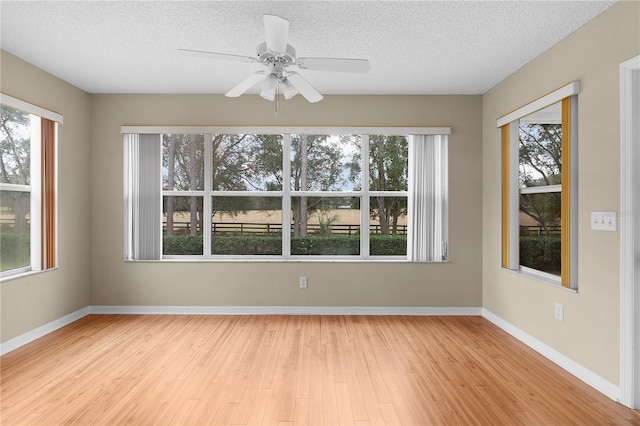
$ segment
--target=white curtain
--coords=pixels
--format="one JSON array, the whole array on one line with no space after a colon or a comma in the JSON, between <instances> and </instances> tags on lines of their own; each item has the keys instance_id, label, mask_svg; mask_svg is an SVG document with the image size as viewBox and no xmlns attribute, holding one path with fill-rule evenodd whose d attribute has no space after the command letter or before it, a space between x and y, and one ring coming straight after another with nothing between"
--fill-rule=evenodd
<instances>
[{"instance_id":1,"label":"white curtain","mask_svg":"<svg viewBox=\"0 0 640 426\"><path fill-rule=\"evenodd\" d=\"M162 208L161 179L161 135L155 134L124 134L124 140L125 150L124 154L125 160L125 205L126 209L125 226L125 256L127 260L157 260L161 259L162 233L162 218L160 213Z\"/></svg>"},{"instance_id":2,"label":"white curtain","mask_svg":"<svg viewBox=\"0 0 640 426\"><path fill-rule=\"evenodd\" d=\"M408 260L415 262L438 262L447 260L448 222L448 135L412 135L409 140L409 157L408 238Z\"/></svg>"}]
</instances>

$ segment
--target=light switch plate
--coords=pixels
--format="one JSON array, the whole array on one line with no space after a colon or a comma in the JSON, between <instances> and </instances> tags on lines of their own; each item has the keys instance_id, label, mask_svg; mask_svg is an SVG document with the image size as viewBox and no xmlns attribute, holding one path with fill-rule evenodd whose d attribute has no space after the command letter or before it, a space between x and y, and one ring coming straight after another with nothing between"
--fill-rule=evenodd
<instances>
[{"instance_id":1,"label":"light switch plate","mask_svg":"<svg viewBox=\"0 0 640 426\"><path fill-rule=\"evenodd\" d=\"M616 231L616 212L591 212L591 230L608 231Z\"/></svg>"}]
</instances>

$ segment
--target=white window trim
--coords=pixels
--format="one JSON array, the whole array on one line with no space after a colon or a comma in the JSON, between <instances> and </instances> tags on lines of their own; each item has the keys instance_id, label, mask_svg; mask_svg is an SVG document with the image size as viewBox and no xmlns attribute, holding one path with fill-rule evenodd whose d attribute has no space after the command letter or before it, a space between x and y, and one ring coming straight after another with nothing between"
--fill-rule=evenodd
<instances>
[{"instance_id":1,"label":"white window trim","mask_svg":"<svg viewBox=\"0 0 640 426\"><path fill-rule=\"evenodd\" d=\"M0 103L7 105L12 107L38 116L58 123L63 125L63 115L52 111L47 109L27 102L9 95L0 92Z\"/></svg>"},{"instance_id":2,"label":"white window trim","mask_svg":"<svg viewBox=\"0 0 640 426\"><path fill-rule=\"evenodd\" d=\"M561 286L561 279L559 276L535 269L520 265L520 272L524 275L529 276L542 281L556 285Z\"/></svg>"},{"instance_id":3,"label":"white window trim","mask_svg":"<svg viewBox=\"0 0 640 426\"><path fill-rule=\"evenodd\" d=\"M560 88L555 91L544 96L508 114L497 119L496 127L501 127L505 125L551 105L560 101L565 98L579 94L580 90L580 83L576 80Z\"/></svg>"},{"instance_id":4,"label":"white window trim","mask_svg":"<svg viewBox=\"0 0 640 426\"><path fill-rule=\"evenodd\" d=\"M640 70L640 54L620 64L620 213L619 217L620 255L620 375L621 403L631 408L640 408L640 366L639 358L640 350L640 336L636 319L640 313L640 301L636 262L640 249L634 240L639 233L633 212L637 212L640 202L640 198L634 190L640 171L637 160L640 156L640 147L638 139L638 125L634 123L634 96L632 92L637 84L633 78Z\"/></svg>"},{"instance_id":5,"label":"white window trim","mask_svg":"<svg viewBox=\"0 0 640 426\"><path fill-rule=\"evenodd\" d=\"M31 165L30 163L31 177L30 206L31 222L36 226L31 228L30 238L31 270L36 271L42 270L42 260L41 256L42 242L42 189L41 180L42 176L41 169L42 148L41 133L41 118L31 114L31 137L30 152Z\"/></svg>"},{"instance_id":6,"label":"white window trim","mask_svg":"<svg viewBox=\"0 0 640 426\"><path fill-rule=\"evenodd\" d=\"M388 135L451 135L451 127L315 127L293 126L121 126L121 134L131 133L144 134L168 134L172 133L189 134L295 134L303 133L310 134L346 134L377 135L381 134Z\"/></svg>"}]
</instances>

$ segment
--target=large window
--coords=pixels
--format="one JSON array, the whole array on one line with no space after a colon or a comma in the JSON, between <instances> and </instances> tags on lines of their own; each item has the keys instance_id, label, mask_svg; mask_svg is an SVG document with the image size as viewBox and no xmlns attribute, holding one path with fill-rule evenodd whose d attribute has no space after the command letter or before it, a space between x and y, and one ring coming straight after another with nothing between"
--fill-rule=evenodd
<instances>
[{"instance_id":1,"label":"large window","mask_svg":"<svg viewBox=\"0 0 640 426\"><path fill-rule=\"evenodd\" d=\"M130 260L148 260L189 258L336 259L407 259L415 261L442 261L447 259L447 129L419 129L436 134L397 134L357 131L343 132L310 130L305 128L283 129L278 133L241 128L228 129L210 128L187 131L177 128L123 128L126 160L125 181L127 235L126 258ZM411 222L411 205L422 219ZM412 175L417 183L426 179L431 185L411 185Z\"/></svg>"},{"instance_id":2,"label":"large window","mask_svg":"<svg viewBox=\"0 0 640 426\"><path fill-rule=\"evenodd\" d=\"M55 166L57 122L62 122L62 116L3 94L0 100L0 277L6 277L32 271L37 271L56 267L56 173Z\"/></svg>"},{"instance_id":3,"label":"large window","mask_svg":"<svg viewBox=\"0 0 640 426\"><path fill-rule=\"evenodd\" d=\"M576 177L577 173L577 134L574 130L577 116L577 94L578 86L576 82L547 96L501 120L503 135L503 267L522 271L573 289L577 287L575 242L577 227L576 213L577 201Z\"/></svg>"}]
</instances>

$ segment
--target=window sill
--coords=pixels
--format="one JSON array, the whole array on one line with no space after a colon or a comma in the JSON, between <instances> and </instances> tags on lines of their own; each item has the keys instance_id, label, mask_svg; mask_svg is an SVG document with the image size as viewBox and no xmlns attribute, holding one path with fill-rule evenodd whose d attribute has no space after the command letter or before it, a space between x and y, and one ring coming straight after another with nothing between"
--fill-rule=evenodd
<instances>
[{"instance_id":1,"label":"window sill","mask_svg":"<svg viewBox=\"0 0 640 426\"><path fill-rule=\"evenodd\" d=\"M503 268L502 269L520 276L535 280L537 282L545 284L561 290L576 294L578 293L578 289L571 288L565 287L561 285L560 277L540 271L522 266L521 265L519 270L514 270Z\"/></svg>"},{"instance_id":2,"label":"window sill","mask_svg":"<svg viewBox=\"0 0 640 426\"><path fill-rule=\"evenodd\" d=\"M48 269L35 271L31 270L26 271L8 275L4 275L0 276L0 283L22 278L25 278L30 276L37 275L48 272L57 270L58 268L56 265L56 267Z\"/></svg>"},{"instance_id":3,"label":"window sill","mask_svg":"<svg viewBox=\"0 0 640 426\"><path fill-rule=\"evenodd\" d=\"M160 260L135 260L125 259L125 263L371 263L403 263L446 264L450 261L428 262L410 262L405 258L395 257L383 257L374 259L354 258L349 259L332 257L323 258L319 257L308 257L283 258L264 258L252 257L248 258L226 257L196 258L197 257L167 257Z\"/></svg>"}]
</instances>

